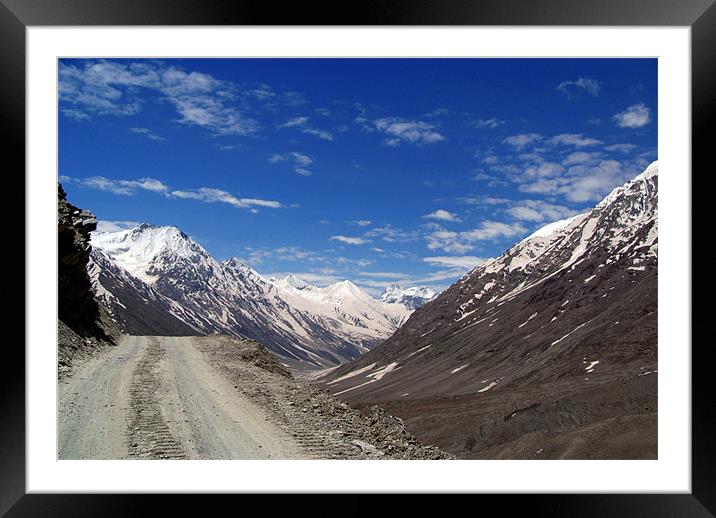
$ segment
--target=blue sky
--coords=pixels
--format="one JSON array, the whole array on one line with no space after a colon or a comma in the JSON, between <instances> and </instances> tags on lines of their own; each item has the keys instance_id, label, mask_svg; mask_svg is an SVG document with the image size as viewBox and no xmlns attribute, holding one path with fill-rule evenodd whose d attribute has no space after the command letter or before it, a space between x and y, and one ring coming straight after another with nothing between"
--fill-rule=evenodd
<instances>
[{"instance_id":1,"label":"blue sky","mask_svg":"<svg viewBox=\"0 0 716 518\"><path fill-rule=\"evenodd\" d=\"M584 211L657 158L657 60L639 59L235 59L89 60L65 59L59 63L59 177L72 203L95 212L106 228L118 228L138 222L179 226L219 259L237 256L266 275L293 273L320 285L347 278L375 293L390 282L445 288L482 258L493 257L547 223Z\"/></svg>"}]
</instances>

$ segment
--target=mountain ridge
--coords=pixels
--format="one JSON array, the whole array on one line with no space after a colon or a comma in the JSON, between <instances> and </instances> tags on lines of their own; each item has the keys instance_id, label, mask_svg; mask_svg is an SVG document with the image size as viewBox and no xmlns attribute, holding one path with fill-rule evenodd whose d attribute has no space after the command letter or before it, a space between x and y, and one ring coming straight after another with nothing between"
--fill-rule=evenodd
<instances>
[{"instance_id":1,"label":"mountain ridge","mask_svg":"<svg viewBox=\"0 0 716 518\"><path fill-rule=\"evenodd\" d=\"M405 324L389 339L361 357L328 373L318 382L353 405L380 404L414 424L414 433L449 450L474 459L505 452L530 427L543 434L565 425L559 405L574 418L574 427L590 426L607 418L638 420L634 416L656 415L657 341L658 163L654 162L639 176L615 189L589 211L535 232L494 259L479 264L437 297L414 312ZM637 456L655 456L655 442L647 441ZM442 418L436 421L433 412L441 412ZM653 423L656 417L638 417Z\"/></svg>"},{"instance_id":2,"label":"mountain ridge","mask_svg":"<svg viewBox=\"0 0 716 518\"><path fill-rule=\"evenodd\" d=\"M398 283L393 283L384 289L379 299L387 303L397 303L402 304L411 309L416 309L435 298L436 294L433 290L426 286L419 286L404 288Z\"/></svg>"},{"instance_id":3,"label":"mountain ridge","mask_svg":"<svg viewBox=\"0 0 716 518\"><path fill-rule=\"evenodd\" d=\"M93 233L93 249L88 267L94 292L126 333L135 334L200 335L214 332L250 338L262 342L295 368L315 368L335 365L357 357L393 333L406 319L412 310L403 305L376 300L350 281L341 281L322 288L311 285L294 275L281 279L264 277L240 259L232 258L218 262L202 247L177 227L144 224L121 231Z\"/></svg>"}]
</instances>

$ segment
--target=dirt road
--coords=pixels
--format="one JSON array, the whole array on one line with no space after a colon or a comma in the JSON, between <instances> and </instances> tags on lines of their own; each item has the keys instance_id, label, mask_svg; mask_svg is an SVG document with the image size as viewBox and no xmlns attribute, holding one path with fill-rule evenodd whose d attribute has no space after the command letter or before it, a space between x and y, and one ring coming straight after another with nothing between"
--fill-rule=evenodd
<instances>
[{"instance_id":1,"label":"dirt road","mask_svg":"<svg viewBox=\"0 0 716 518\"><path fill-rule=\"evenodd\" d=\"M294 439L271 421L268 415L207 362L192 337L123 337L118 346L110 348L78 367L74 373L59 383L58 434L59 459L106 459L139 458L196 459L232 459L307 458L305 451Z\"/></svg>"}]
</instances>

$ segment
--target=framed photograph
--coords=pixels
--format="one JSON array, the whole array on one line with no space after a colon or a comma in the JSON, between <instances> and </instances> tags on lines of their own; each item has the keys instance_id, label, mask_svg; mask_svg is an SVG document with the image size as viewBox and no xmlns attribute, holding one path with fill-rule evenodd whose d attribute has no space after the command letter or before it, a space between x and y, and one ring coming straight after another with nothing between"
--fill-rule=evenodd
<instances>
[{"instance_id":1,"label":"framed photograph","mask_svg":"<svg viewBox=\"0 0 716 518\"><path fill-rule=\"evenodd\" d=\"M1 1L4 136L25 172L25 351L10 350L16 368L5 377L1 508L8 516L74 514L110 507L117 514L131 513L144 493L527 493L537 513L593 515L708 516L714 515L714 410L705 381L710 367L702 348L692 348L692 218L692 207L692 168L705 167L707 130L714 125L716 10L711 1L591 2L380 2L348 16L311 4L271 10L253 3L157 2L138 8L114 1Z\"/></svg>"}]
</instances>

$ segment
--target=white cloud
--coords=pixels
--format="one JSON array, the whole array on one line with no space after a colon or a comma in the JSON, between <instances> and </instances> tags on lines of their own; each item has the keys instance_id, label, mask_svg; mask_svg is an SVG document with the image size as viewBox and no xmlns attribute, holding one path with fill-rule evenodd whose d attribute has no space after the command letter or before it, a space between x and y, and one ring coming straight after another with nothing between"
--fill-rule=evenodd
<instances>
[{"instance_id":1,"label":"white cloud","mask_svg":"<svg viewBox=\"0 0 716 518\"><path fill-rule=\"evenodd\" d=\"M335 236L331 236L330 240L333 240L352 245L361 245L370 241L359 237L354 237L339 235Z\"/></svg>"},{"instance_id":2,"label":"white cloud","mask_svg":"<svg viewBox=\"0 0 716 518\"><path fill-rule=\"evenodd\" d=\"M528 167L524 169L523 178L527 179L542 178L552 178L560 175L566 170L562 165L552 162L543 162L538 165Z\"/></svg>"},{"instance_id":3,"label":"white cloud","mask_svg":"<svg viewBox=\"0 0 716 518\"><path fill-rule=\"evenodd\" d=\"M519 220L539 222L546 221L554 221L570 217L578 212L564 206L550 203L540 200L520 200L507 209L507 213L512 217Z\"/></svg>"},{"instance_id":4,"label":"white cloud","mask_svg":"<svg viewBox=\"0 0 716 518\"><path fill-rule=\"evenodd\" d=\"M386 242L407 242L414 241L420 237L416 231L407 231L394 227L389 224L387 224L380 227L376 227L364 233L364 236L370 238L380 239Z\"/></svg>"},{"instance_id":5,"label":"white cloud","mask_svg":"<svg viewBox=\"0 0 716 518\"><path fill-rule=\"evenodd\" d=\"M430 264L444 266L469 269L486 260L485 258L474 256L433 256L431 257L424 257L423 261Z\"/></svg>"},{"instance_id":6,"label":"white cloud","mask_svg":"<svg viewBox=\"0 0 716 518\"><path fill-rule=\"evenodd\" d=\"M250 198L238 198L224 190L206 187L184 190L173 190L166 184L159 180L151 178L144 178L137 180L110 179L102 176L98 176L81 179L64 176L60 178L66 182L72 182L84 187L109 192L120 195L131 196L140 190L150 191L171 198L192 199L209 203L226 203L238 208L250 209L255 212L255 207L272 208L280 208L284 206L278 201Z\"/></svg>"},{"instance_id":7,"label":"white cloud","mask_svg":"<svg viewBox=\"0 0 716 518\"><path fill-rule=\"evenodd\" d=\"M288 155L286 154L273 154L269 157L268 161L271 163L277 163L288 160Z\"/></svg>"},{"instance_id":8,"label":"white cloud","mask_svg":"<svg viewBox=\"0 0 716 518\"><path fill-rule=\"evenodd\" d=\"M442 281L450 279L456 279L462 276L465 272L465 268L450 268L452 269L442 270L420 277L414 278L410 284L430 284L438 281ZM434 287L435 291L439 292L443 291L444 287Z\"/></svg>"},{"instance_id":9,"label":"white cloud","mask_svg":"<svg viewBox=\"0 0 716 518\"><path fill-rule=\"evenodd\" d=\"M599 152L586 152L578 151L570 154L562 161L562 165L567 166L582 164L590 164L596 162L604 155Z\"/></svg>"},{"instance_id":10,"label":"white cloud","mask_svg":"<svg viewBox=\"0 0 716 518\"><path fill-rule=\"evenodd\" d=\"M302 130L303 133L313 135L318 137L324 140L333 141L333 135L329 132L325 130L318 129L310 127L307 127Z\"/></svg>"},{"instance_id":11,"label":"white cloud","mask_svg":"<svg viewBox=\"0 0 716 518\"><path fill-rule=\"evenodd\" d=\"M577 165L570 167L563 175L530 179L524 179L519 188L519 191L553 196L560 195L565 196L567 200L577 203L582 203L590 201L599 201L612 189L634 176L634 172L624 168L620 162L613 160L603 160L594 165Z\"/></svg>"},{"instance_id":12,"label":"white cloud","mask_svg":"<svg viewBox=\"0 0 716 518\"><path fill-rule=\"evenodd\" d=\"M255 120L244 115L236 106L237 90L234 84L215 79L212 75L186 71L155 62L132 63L98 60L76 66L63 61L59 64L59 94L65 115L78 120L89 118L93 116L129 116L139 112L145 99L140 96L140 90L153 91L160 99L173 105L180 117L177 122L203 127L217 135L247 135L257 131L258 126Z\"/></svg>"},{"instance_id":13,"label":"white cloud","mask_svg":"<svg viewBox=\"0 0 716 518\"><path fill-rule=\"evenodd\" d=\"M136 193L137 190L145 190L160 193L165 193L169 190L168 186L159 180L151 178L142 178L138 180L119 180L111 179L101 176L95 176L82 179L67 177L63 177L65 182L74 182L84 187L109 192L116 194L130 196Z\"/></svg>"},{"instance_id":14,"label":"white cloud","mask_svg":"<svg viewBox=\"0 0 716 518\"><path fill-rule=\"evenodd\" d=\"M488 174L481 171L472 175L472 179L476 181L489 181L498 179L493 175Z\"/></svg>"},{"instance_id":15,"label":"white cloud","mask_svg":"<svg viewBox=\"0 0 716 518\"><path fill-rule=\"evenodd\" d=\"M302 126L306 124L308 122L309 118L304 116L305 117L299 117L293 118L288 121L285 123L280 125L279 128L286 128Z\"/></svg>"},{"instance_id":16,"label":"white cloud","mask_svg":"<svg viewBox=\"0 0 716 518\"><path fill-rule=\"evenodd\" d=\"M155 133L151 130L147 128L139 127L130 127L129 130L132 133L144 135L148 138L152 140L159 141L165 141L166 139Z\"/></svg>"},{"instance_id":17,"label":"white cloud","mask_svg":"<svg viewBox=\"0 0 716 518\"><path fill-rule=\"evenodd\" d=\"M316 136L324 140L333 141L333 136L329 131L318 129L308 125L309 118L304 116L291 119L285 123L280 125L279 128L290 128L294 127L299 129L302 133Z\"/></svg>"},{"instance_id":18,"label":"white cloud","mask_svg":"<svg viewBox=\"0 0 716 518\"><path fill-rule=\"evenodd\" d=\"M372 221L370 220L355 220L347 222L350 223L348 224L364 227L371 225Z\"/></svg>"},{"instance_id":19,"label":"white cloud","mask_svg":"<svg viewBox=\"0 0 716 518\"><path fill-rule=\"evenodd\" d=\"M435 130L435 125L430 123L419 121L412 121L394 117L377 119L374 123L376 128L390 136L384 142L390 146L395 146L399 145L401 141L419 145L430 144L445 140L444 136Z\"/></svg>"},{"instance_id":20,"label":"white cloud","mask_svg":"<svg viewBox=\"0 0 716 518\"><path fill-rule=\"evenodd\" d=\"M384 279L401 280L408 279L410 276L407 274L399 272L359 272L358 276L364 277L380 279Z\"/></svg>"},{"instance_id":21,"label":"white cloud","mask_svg":"<svg viewBox=\"0 0 716 518\"><path fill-rule=\"evenodd\" d=\"M207 203L225 203L233 206L237 208L251 208L255 207L274 208L279 208L283 206L277 201L249 198L238 198L226 191L219 189L202 187L194 190L177 190L171 191L170 196L185 199L192 199L201 201Z\"/></svg>"},{"instance_id":22,"label":"white cloud","mask_svg":"<svg viewBox=\"0 0 716 518\"><path fill-rule=\"evenodd\" d=\"M512 201L508 199L486 195L480 196L459 198L458 201L470 205L483 205L492 206L508 204Z\"/></svg>"},{"instance_id":23,"label":"white cloud","mask_svg":"<svg viewBox=\"0 0 716 518\"><path fill-rule=\"evenodd\" d=\"M560 134L550 138L547 143L554 145L569 145L577 147L584 147L602 144L602 141L593 138L585 137L581 134Z\"/></svg>"},{"instance_id":24,"label":"white cloud","mask_svg":"<svg viewBox=\"0 0 716 518\"><path fill-rule=\"evenodd\" d=\"M508 223L486 220L481 223L479 227L470 231L460 233L461 237L469 241L495 240L501 237L515 237L527 231L527 229L519 223Z\"/></svg>"},{"instance_id":25,"label":"white cloud","mask_svg":"<svg viewBox=\"0 0 716 518\"><path fill-rule=\"evenodd\" d=\"M473 249L477 241L490 241L505 237L513 238L526 232L528 230L520 223L509 223L487 220L480 223L478 227L472 230L460 232L449 231L442 228L438 228L425 236L428 248L432 250L440 249L450 253L463 254Z\"/></svg>"},{"instance_id":26,"label":"white cloud","mask_svg":"<svg viewBox=\"0 0 716 518\"><path fill-rule=\"evenodd\" d=\"M87 120L91 118L88 114L80 110L64 108L60 111L67 117L74 120L79 121Z\"/></svg>"},{"instance_id":27,"label":"white cloud","mask_svg":"<svg viewBox=\"0 0 716 518\"><path fill-rule=\"evenodd\" d=\"M627 109L622 112L615 114L613 118L618 126L622 128L640 128L650 123L651 119L650 109L643 103L639 103L628 107Z\"/></svg>"},{"instance_id":28,"label":"white cloud","mask_svg":"<svg viewBox=\"0 0 716 518\"><path fill-rule=\"evenodd\" d=\"M293 158L296 163L302 166L307 166L313 163L313 161L309 156L304 153L296 152L292 152L291 154Z\"/></svg>"},{"instance_id":29,"label":"white cloud","mask_svg":"<svg viewBox=\"0 0 716 518\"><path fill-rule=\"evenodd\" d=\"M96 233L114 232L124 230L136 227L140 225L140 222L130 221L115 221L99 220L98 219Z\"/></svg>"},{"instance_id":30,"label":"white cloud","mask_svg":"<svg viewBox=\"0 0 716 518\"><path fill-rule=\"evenodd\" d=\"M423 218L430 219L452 222L460 222L461 220L454 214L448 211L442 209L438 209L438 210L423 216Z\"/></svg>"},{"instance_id":31,"label":"white cloud","mask_svg":"<svg viewBox=\"0 0 716 518\"><path fill-rule=\"evenodd\" d=\"M256 248L248 246L245 249L248 255L250 264L254 264L263 263L268 260L275 261L297 262L326 263L329 259L329 253L325 251L321 251L309 250L294 246L282 246L275 248Z\"/></svg>"},{"instance_id":32,"label":"white cloud","mask_svg":"<svg viewBox=\"0 0 716 518\"><path fill-rule=\"evenodd\" d=\"M273 154L269 157L268 161L273 164L291 160L294 164L294 171L298 174L304 176L309 176L313 173L306 167L314 163L314 161L308 154L300 152L289 152L291 153L279 154Z\"/></svg>"},{"instance_id":33,"label":"white cloud","mask_svg":"<svg viewBox=\"0 0 716 518\"><path fill-rule=\"evenodd\" d=\"M468 125L478 128L483 128L494 129L506 123L505 121L500 119L494 118L488 119L479 119L471 121Z\"/></svg>"},{"instance_id":34,"label":"white cloud","mask_svg":"<svg viewBox=\"0 0 716 518\"><path fill-rule=\"evenodd\" d=\"M461 239L459 233L448 230L437 230L424 237L430 250L443 250L452 254L463 254L475 248L474 243Z\"/></svg>"},{"instance_id":35,"label":"white cloud","mask_svg":"<svg viewBox=\"0 0 716 518\"><path fill-rule=\"evenodd\" d=\"M608 151L613 152L627 153L635 149L636 149L636 145L628 143L619 143L621 144L616 144L604 147L604 149Z\"/></svg>"},{"instance_id":36,"label":"white cloud","mask_svg":"<svg viewBox=\"0 0 716 518\"><path fill-rule=\"evenodd\" d=\"M580 77L576 80L572 81L564 81L557 86L557 89L563 93L568 97L574 96L579 90L583 90L593 96L598 96L601 88L599 81L590 78Z\"/></svg>"},{"instance_id":37,"label":"white cloud","mask_svg":"<svg viewBox=\"0 0 716 518\"><path fill-rule=\"evenodd\" d=\"M516 148L521 148L532 143L539 141L543 138L540 134L534 133L530 133L528 134L521 134L510 136L504 139L503 143L510 145Z\"/></svg>"}]
</instances>

